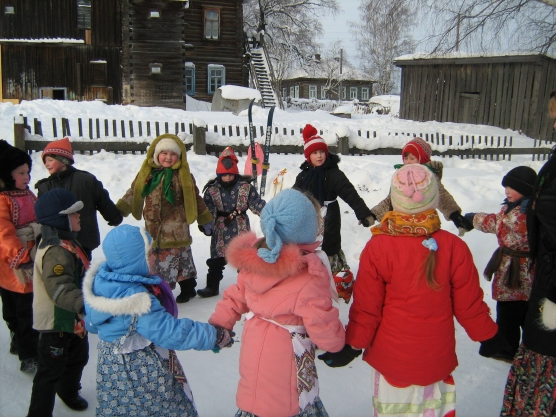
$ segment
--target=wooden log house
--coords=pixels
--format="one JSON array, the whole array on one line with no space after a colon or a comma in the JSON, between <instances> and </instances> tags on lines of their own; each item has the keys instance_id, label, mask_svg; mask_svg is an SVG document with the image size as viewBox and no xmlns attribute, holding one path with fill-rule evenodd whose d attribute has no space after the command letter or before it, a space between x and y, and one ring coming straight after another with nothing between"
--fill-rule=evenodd
<instances>
[{"instance_id":1,"label":"wooden log house","mask_svg":"<svg viewBox=\"0 0 556 417\"><path fill-rule=\"evenodd\" d=\"M397 58L394 62L402 71L400 106L400 118L418 121L433 121L480 124L489 125L522 132L532 138L544 140L555 140L552 125L546 108L550 92L556 88L556 59L542 54L455 55L435 56L417 54Z\"/></svg>"},{"instance_id":2,"label":"wooden log house","mask_svg":"<svg viewBox=\"0 0 556 417\"><path fill-rule=\"evenodd\" d=\"M200 100L211 101L215 90L223 84L248 85L248 70L244 65L242 0L190 0L0 0L0 100L18 103L22 100L45 98L68 100L99 100L112 104L133 104L141 106L160 106L184 109L186 93Z\"/></svg>"}]
</instances>

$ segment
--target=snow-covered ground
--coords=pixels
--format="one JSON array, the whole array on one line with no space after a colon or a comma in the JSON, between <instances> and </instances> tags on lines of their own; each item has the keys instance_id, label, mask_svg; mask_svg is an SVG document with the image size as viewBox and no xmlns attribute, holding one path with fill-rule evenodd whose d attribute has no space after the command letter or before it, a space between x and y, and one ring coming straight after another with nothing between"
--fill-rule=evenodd
<instances>
[{"instance_id":1,"label":"snow-covered ground","mask_svg":"<svg viewBox=\"0 0 556 417\"><path fill-rule=\"evenodd\" d=\"M234 346L219 353L188 351L178 352L194 393L196 404L201 417L232 416L236 410L235 394L238 378L238 365L242 322L236 325L237 342ZM498 416L509 365L478 356L479 344L470 341L462 327L457 326L457 350L459 365L454 374L457 392L458 417L481 417ZM444 169L443 183L465 212L497 212L504 197L501 180L506 172L518 165L527 165L538 171L543 164L525 156L518 156L509 161L492 161L452 158L443 159ZM370 367L359 358L346 368L332 369L317 361L322 399L331 417L367 417L372 415ZM374 206L387 194L394 164L401 162L401 156L343 156L340 166L356 187L369 207ZM9 337L7 327L0 323L0 346L3 351L0 355L0 416L24 416L27 411L33 376L19 372L19 359L8 353ZM117 155L102 151L94 155L75 155L75 167L94 173L110 193L113 200L119 199L131 184L143 160L144 155ZM345 203L341 202L343 248L354 273L358 268L358 256L370 236L369 230L359 226L353 212ZM284 180L284 188L292 186L304 157L300 155L270 155L271 168L267 190L267 198L272 198L274 192L272 180L281 169L288 168ZM478 270L482 271L497 245L495 236L473 231L462 237L471 249ZM95 416L95 380L97 357L97 336L90 335L90 359L82 379L82 395L89 401L90 407L81 416ZM200 188L215 175L217 158L213 156L199 156L190 151L187 156L193 174ZM179 315L201 321L207 321L220 297L201 299L197 297L185 304L179 305ZM322 112L292 113L278 111L275 117L331 128L344 121ZM209 255L210 240L193 227L193 252L199 275L199 287L204 287L207 268L205 262ZM509 134L516 133L490 127L452 124L448 126L436 123L444 128L465 132L486 131ZM5 118L17 114L18 106L0 104L0 138L11 121ZM47 175L40 153L34 153L33 158L32 184ZM409 122L390 117L375 117L349 123L382 123L401 128ZM235 116L228 114L204 112L197 113L183 112L192 119L199 117L210 123ZM57 399L54 415L62 417L78 415ZM175 111L170 109L130 109L130 113L142 111L147 115L169 115ZM485 292L485 299L495 316L495 304L491 298L490 284L482 279L481 284ZM224 289L235 281L236 271L227 266L222 284ZM347 323L349 305L338 304L343 322ZM43 111L64 113L72 107L43 107ZM457 234L455 226L442 218L442 228ZM259 218L250 214L253 229L260 235ZM24 102L20 108L39 110L39 103ZM105 236L110 229L100 216L101 235ZM129 216L124 222L139 225L142 224ZM103 256L98 248L93 254L96 259ZM245 155L240 158L240 171L246 160ZM90 102L91 109L99 104Z\"/></svg>"}]
</instances>

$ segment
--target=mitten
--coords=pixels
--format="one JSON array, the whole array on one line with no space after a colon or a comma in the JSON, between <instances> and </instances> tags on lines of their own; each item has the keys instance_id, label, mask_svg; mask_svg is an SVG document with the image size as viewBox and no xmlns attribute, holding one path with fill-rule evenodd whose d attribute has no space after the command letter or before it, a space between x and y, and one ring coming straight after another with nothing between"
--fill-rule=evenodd
<instances>
[{"instance_id":1,"label":"mitten","mask_svg":"<svg viewBox=\"0 0 556 417\"><path fill-rule=\"evenodd\" d=\"M216 353L217 353L223 348L231 347L234 342L233 336L235 336L235 332L218 326L214 326L217 331L216 342L214 348L211 350Z\"/></svg>"},{"instance_id":2,"label":"mitten","mask_svg":"<svg viewBox=\"0 0 556 417\"><path fill-rule=\"evenodd\" d=\"M110 226L115 227L121 224L123 220L123 215L121 213L117 213L119 214L119 218L114 221L108 222L109 227Z\"/></svg>"},{"instance_id":3,"label":"mitten","mask_svg":"<svg viewBox=\"0 0 556 417\"><path fill-rule=\"evenodd\" d=\"M458 229L459 231L459 236L463 236L467 231L473 230L473 223L461 215L461 213L457 212L453 212L449 217L453 222Z\"/></svg>"},{"instance_id":4,"label":"mitten","mask_svg":"<svg viewBox=\"0 0 556 417\"><path fill-rule=\"evenodd\" d=\"M326 352L318 356L319 359L324 361L329 367L342 367L347 365L362 353L362 350L354 349L350 345L346 344L339 352L331 353L333 352Z\"/></svg>"},{"instance_id":5,"label":"mitten","mask_svg":"<svg viewBox=\"0 0 556 417\"><path fill-rule=\"evenodd\" d=\"M511 351L511 347L507 341L497 332L493 338L486 340L482 342L479 351L479 355L486 357L491 357L503 351Z\"/></svg>"},{"instance_id":6,"label":"mitten","mask_svg":"<svg viewBox=\"0 0 556 417\"><path fill-rule=\"evenodd\" d=\"M214 228L214 222L210 222L204 225L199 225L199 230L207 236L211 236L213 234Z\"/></svg>"},{"instance_id":7,"label":"mitten","mask_svg":"<svg viewBox=\"0 0 556 417\"><path fill-rule=\"evenodd\" d=\"M472 226L473 224L473 220L476 214L477 213L468 213L463 215L464 219L466 219Z\"/></svg>"},{"instance_id":8,"label":"mitten","mask_svg":"<svg viewBox=\"0 0 556 417\"><path fill-rule=\"evenodd\" d=\"M369 227L376 222L376 218L371 212L371 215L367 217L360 220L361 225L362 225L365 227Z\"/></svg>"},{"instance_id":9,"label":"mitten","mask_svg":"<svg viewBox=\"0 0 556 417\"><path fill-rule=\"evenodd\" d=\"M547 299L542 301L541 314L542 323L545 328L549 330L553 330L556 329L556 304Z\"/></svg>"}]
</instances>

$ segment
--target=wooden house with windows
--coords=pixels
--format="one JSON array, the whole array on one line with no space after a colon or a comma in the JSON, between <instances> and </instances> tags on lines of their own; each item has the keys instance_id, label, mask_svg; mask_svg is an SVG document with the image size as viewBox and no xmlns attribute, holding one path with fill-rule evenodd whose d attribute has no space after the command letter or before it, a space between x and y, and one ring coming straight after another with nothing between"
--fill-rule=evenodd
<instances>
[{"instance_id":1,"label":"wooden house with windows","mask_svg":"<svg viewBox=\"0 0 556 417\"><path fill-rule=\"evenodd\" d=\"M48 98L72 100L101 100L109 103L184 108L186 93L200 100L210 101L217 88L225 84L248 85L248 69L244 66L243 0L51 0L0 0L0 101L14 101Z\"/></svg>"},{"instance_id":2,"label":"wooden house with windows","mask_svg":"<svg viewBox=\"0 0 556 417\"><path fill-rule=\"evenodd\" d=\"M280 85L282 97L286 99L306 99L329 100L339 100L338 93L341 86L341 100L352 100L367 101L372 97L372 86L375 81L349 65L344 66L341 77L339 73L339 66L335 67L328 65L323 61L317 61L306 69L295 69L291 71L281 80ZM340 77L342 81L340 86Z\"/></svg>"},{"instance_id":3,"label":"wooden house with windows","mask_svg":"<svg viewBox=\"0 0 556 417\"><path fill-rule=\"evenodd\" d=\"M453 53L441 56L419 54L407 55L396 59L393 63L402 69L400 106L400 118L418 121L432 121L481 124L520 131L530 137L545 140L555 140L552 125L546 108L550 92L556 88L556 59L543 54L490 54L486 55Z\"/></svg>"}]
</instances>

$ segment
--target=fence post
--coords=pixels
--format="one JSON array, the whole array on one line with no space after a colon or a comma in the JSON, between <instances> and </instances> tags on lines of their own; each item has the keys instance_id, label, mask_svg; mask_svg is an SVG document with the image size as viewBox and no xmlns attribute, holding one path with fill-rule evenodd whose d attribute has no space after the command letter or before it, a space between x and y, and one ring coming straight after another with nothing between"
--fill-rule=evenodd
<instances>
[{"instance_id":1,"label":"fence post","mask_svg":"<svg viewBox=\"0 0 556 417\"><path fill-rule=\"evenodd\" d=\"M338 153L344 155L348 155L350 154L349 143L349 137L347 136L345 137L338 137Z\"/></svg>"},{"instance_id":2,"label":"fence post","mask_svg":"<svg viewBox=\"0 0 556 417\"><path fill-rule=\"evenodd\" d=\"M23 116L19 115L19 116L14 117L14 146L19 149L25 151L25 145L24 128L25 124Z\"/></svg>"},{"instance_id":3,"label":"fence post","mask_svg":"<svg viewBox=\"0 0 556 417\"><path fill-rule=\"evenodd\" d=\"M193 145L194 151L196 155L207 155L206 148L206 132L207 128L205 123L203 126L198 125L199 121L198 120L193 123ZM206 122L201 122L204 123Z\"/></svg>"}]
</instances>

